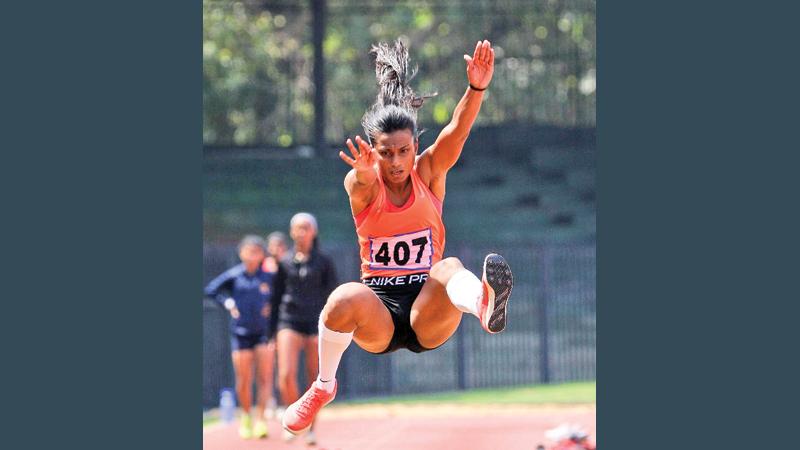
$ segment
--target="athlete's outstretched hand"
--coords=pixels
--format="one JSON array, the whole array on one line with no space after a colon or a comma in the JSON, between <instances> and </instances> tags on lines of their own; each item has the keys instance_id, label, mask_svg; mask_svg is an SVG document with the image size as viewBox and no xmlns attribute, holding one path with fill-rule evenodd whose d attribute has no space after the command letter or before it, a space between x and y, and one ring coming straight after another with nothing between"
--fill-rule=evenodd
<instances>
[{"instance_id":1,"label":"athlete's outstretched hand","mask_svg":"<svg viewBox=\"0 0 800 450\"><path fill-rule=\"evenodd\" d=\"M487 40L477 42L473 56L464 55L467 65L467 75L469 84L478 89L485 89L489 84L492 78L494 69L494 51L491 46L491 43Z\"/></svg>"},{"instance_id":2,"label":"athlete's outstretched hand","mask_svg":"<svg viewBox=\"0 0 800 450\"><path fill-rule=\"evenodd\" d=\"M377 160L376 152L369 144L358 136L355 137L358 149L354 146L352 140L348 139L346 143L353 157L352 159L342 151L339 152L339 155L342 160L356 170L357 173L374 172L374 166Z\"/></svg>"}]
</instances>

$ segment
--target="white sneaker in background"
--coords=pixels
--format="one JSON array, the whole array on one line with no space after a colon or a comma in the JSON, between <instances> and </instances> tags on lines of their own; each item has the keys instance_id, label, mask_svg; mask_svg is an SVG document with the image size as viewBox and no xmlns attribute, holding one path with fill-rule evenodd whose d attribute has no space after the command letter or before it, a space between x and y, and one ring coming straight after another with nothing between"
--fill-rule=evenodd
<instances>
[{"instance_id":1,"label":"white sneaker in background","mask_svg":"<svg viewBox=\"0 0 800 450\"><path fill-rule=\"evenodd\" d=\"M304 439L307 445L316 445L317 441L315 435L313 431L309 431L304 435Z\"/></svg>"},{"instance_id":2,"label":"white sneaker in background","mask_svg":"<svg viewBox=\"0 0 800 450\"><path fill-rule=\"evenodd\" d=\"M264 419L269 420L275 418L277 413L278 405L276 399L273 397L271 397L268 402L264 411Z\"/></svg>"}]
</instances>

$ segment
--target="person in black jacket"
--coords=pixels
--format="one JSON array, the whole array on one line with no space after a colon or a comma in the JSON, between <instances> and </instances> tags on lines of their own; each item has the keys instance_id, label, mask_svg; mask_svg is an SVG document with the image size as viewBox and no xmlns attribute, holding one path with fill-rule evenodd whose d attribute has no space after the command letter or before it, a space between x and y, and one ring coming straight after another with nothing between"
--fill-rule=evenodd
<instances>
[{"instance_id":1,"label":"person in black jacket","mask_svg":"<svg viewBox=\"0 0 800 450\"><path fill-rule=\"evenodd\" d=\"M264 420L264 411L267 403L272 394L272 385L275 354L274 345L267 345L274 337L274 325L270 320L278 299L273 296L274 275L260 269L266 256L266 242L258 236L250 235L243 238L238 247L239 256L242 262L226 271L210 282L204 290L205 295L215 300L229 311L233 319L231 323L231 343L233 364L236 378L236 388L238 400L242 409L239 431L241 437L247 439L251 437L263 438L267 437L267 426ZM251 419L253 373L254 367L256 373L257 395L257 413L254 425Z\"/></svg>"},{"instance_id":2,"label":"person in black jacket","mask_svg":"<svg viewBox=\"0 0 800 450\"><path fill-rule=\"evenodd\" d=\"M272 318L277 321L277 348L278 356L279 388L284 405L289 405L299 398L297 379L300 351L305 350L305 364L307 379L310 384L315 379L318 369L318 323L320 314L330 294L338 284L334 266L330 257L319 250L317 237L318 231L317 221L313 215L302 212L294 215L290 222L290 236L294 242L294 246L281 260L276 280L276 293L281 295L277 317ZM312 432L306 435L307 443L311 444L316 441Z\"/></svg>"}]
</instances>

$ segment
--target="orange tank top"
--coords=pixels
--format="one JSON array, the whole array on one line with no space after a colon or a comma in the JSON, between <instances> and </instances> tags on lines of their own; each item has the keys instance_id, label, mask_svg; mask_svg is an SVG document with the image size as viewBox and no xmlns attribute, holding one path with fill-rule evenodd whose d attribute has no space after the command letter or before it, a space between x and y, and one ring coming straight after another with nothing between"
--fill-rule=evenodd
<instances>
[{"instance_id":1,"label":"orange tank top","mask_svg":"<svg viewBox=\"0 0 800 450\"><path fill-rule=\"evenodd\" d=\"M419 177L415 168L411 171L412 191L406 204L400 207L395 206L389 201L382 178L378 175L379 191L377 196L366 209L354 217L360 250L361 266L361 277L390 276L429 272L432 265L441 260L445 244L445 228L441 218L442 204Z\"/></svg>"}]
</instances>

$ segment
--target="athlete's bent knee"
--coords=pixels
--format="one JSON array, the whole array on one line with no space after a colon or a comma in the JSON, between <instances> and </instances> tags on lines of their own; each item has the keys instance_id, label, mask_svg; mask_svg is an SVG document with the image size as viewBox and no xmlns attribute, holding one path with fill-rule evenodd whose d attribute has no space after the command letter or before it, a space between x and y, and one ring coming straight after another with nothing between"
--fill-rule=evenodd
<instances>
[{"instance_id":1,"label":"athlete's bent knee","mask_svg":"<svg viewBox=\"0 0 800 450\"><path fill-rule=\"evenodd\" d=\"M430 272L430 277L440 280L447 279L460 269L464 268L464 266L458 258L454 257L448 257L433 265Z\"/></svg>"},{"instance_id":2,"label":"athlete's bent knee","mask_svg":"<svg viewBox=\"0 0 800 450\"><path fill-rule=\"evenodd\" d=\"M333 329L349 325L354 321L353 317L357 309L357 304L360 299L364 287L361 283L351 282L342 285L338 287L331 293L321 314L321 319L326 327Z\"/></svg>"}]
</instances>

